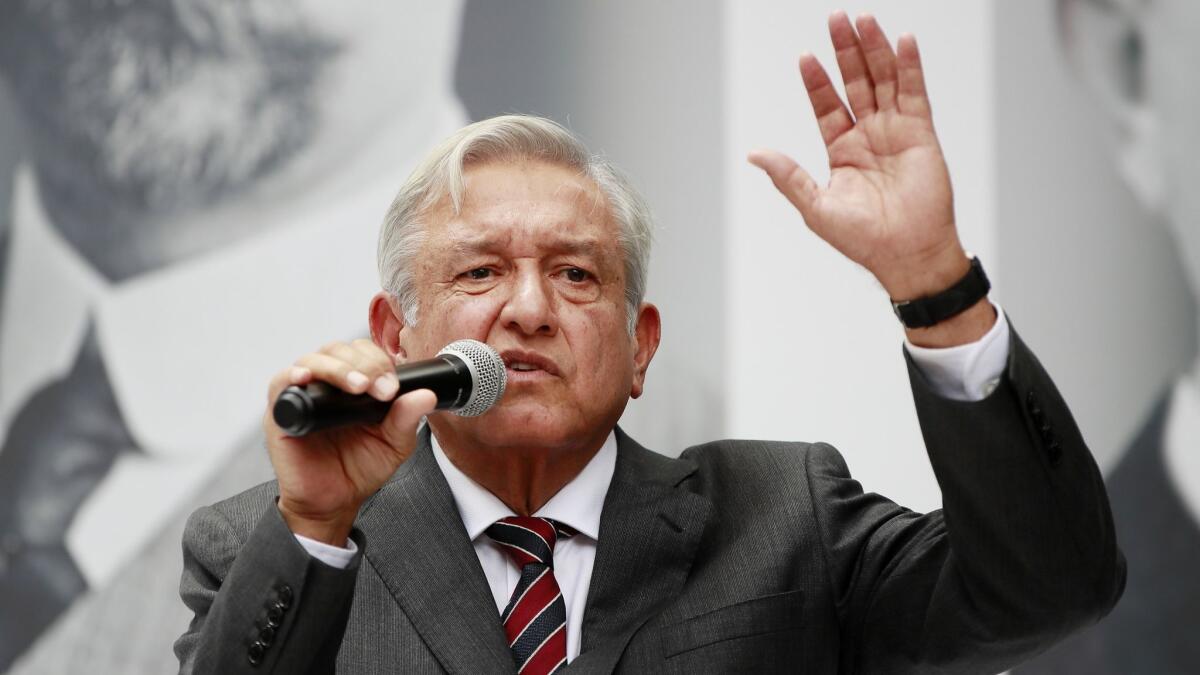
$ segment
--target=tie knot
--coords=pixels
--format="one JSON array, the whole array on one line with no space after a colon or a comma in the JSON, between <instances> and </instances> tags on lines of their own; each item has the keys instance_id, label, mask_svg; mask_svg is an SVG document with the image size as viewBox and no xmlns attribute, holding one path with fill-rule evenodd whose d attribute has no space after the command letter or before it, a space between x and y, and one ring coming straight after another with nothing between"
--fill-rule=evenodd
<instances>
[{"instance_id":1,"label":"tie knot","mask_svg":"<svg viewBox=\"0 0 1200 675\"><path fill-rule=\"evenodd\" d=\"M531 563L542 564L552 568L554 547L559 537L571 537L575 532L572 528L547 518L514 516L501 519L489 527L486 532L496 543L500 544L518 567L522 568Z\"/></svg>"}]
</instances>

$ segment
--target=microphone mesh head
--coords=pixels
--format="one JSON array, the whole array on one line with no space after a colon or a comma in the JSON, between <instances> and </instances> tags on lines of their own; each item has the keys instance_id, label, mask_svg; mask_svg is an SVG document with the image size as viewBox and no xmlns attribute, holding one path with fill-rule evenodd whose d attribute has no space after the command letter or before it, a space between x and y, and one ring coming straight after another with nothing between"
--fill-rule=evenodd
<instances>
[{"instance_id":1,"label":"microphone mesh head","mask_svg":"<svg viewBox=\"0 0 1200 675\"><path fill-rule=\"evenodd\" d=\"M461 358L470 371L472 379L472 391L466 403L462 407L451 410L456 414L467 417L478 416L490 409L503 395L506 385L506 372L503 360L496 350L484 343L471 339L462 339L451 343L441 350L439 354L451 354Z\"/></svg>"}]
</instances>

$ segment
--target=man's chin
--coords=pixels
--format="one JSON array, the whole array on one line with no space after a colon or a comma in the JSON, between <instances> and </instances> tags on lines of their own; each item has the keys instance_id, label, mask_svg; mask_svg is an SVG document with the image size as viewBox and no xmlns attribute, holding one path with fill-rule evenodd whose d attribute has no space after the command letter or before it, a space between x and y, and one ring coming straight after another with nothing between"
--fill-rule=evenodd
<instances>
[{"instance_id":1,"label":"man's chin","mask_svg":"<svg viewBox=\"0 0 1200 675\"><path fill-rule=\"evenodd\" d=\"M493 446L554 449L565 448L587 441L587 437L599 433L598 429L589 429L572 415L555 414L555 411L537 407L501 405L476 418L458 418L448 414L443 417L442 423L461 432L465 436L473 437L479 443ZM442 425L435 424L435 429Z\"/></svg>"}]
</instances>

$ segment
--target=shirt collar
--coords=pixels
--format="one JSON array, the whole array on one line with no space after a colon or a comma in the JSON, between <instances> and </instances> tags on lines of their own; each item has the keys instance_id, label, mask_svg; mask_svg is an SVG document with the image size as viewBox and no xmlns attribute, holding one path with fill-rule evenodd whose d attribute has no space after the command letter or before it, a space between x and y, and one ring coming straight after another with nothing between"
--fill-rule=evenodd
<instances>
[{"instance_id":1,"label":"shirt collar","mask_svg":"<svg viewBox=\"0 0 1200 675\"><path fill-rule=\"evenodd\" d=\"M1194 520L1200 523L1200 462L1195 459L1194 451L1200 438L1200 388L1193 379L1184 377L1177 381L1172 392L1165 425L1163 456L1168 475L1177 494Z\"/></svg>"},{"instance_id":2,"label":"shirt collar","mask_svg":"<svg viewBox=\"0 0 1200 675\"><path fill-rule=\"evenodd\" d=\"M617 454L615 434L611 431L599 450L579 474L569 482L533 515L552 519L567 525L593 540L598 540L600 519L604 500L614 474ZM499 519L515 515L512 510L494 495L455 466L444 453L432 432L431 445L436 460L448 483L469 538L473 541L483 534L488 527Z\"/></svg>"}]
</instances>

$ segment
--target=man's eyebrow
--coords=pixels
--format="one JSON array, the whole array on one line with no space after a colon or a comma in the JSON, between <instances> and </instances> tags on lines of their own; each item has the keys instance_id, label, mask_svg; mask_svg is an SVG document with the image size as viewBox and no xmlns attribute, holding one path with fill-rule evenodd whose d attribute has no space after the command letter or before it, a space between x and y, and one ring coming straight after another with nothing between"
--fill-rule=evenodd
<instances>
[{"instance_id":1,"label":"man's eyebrow","mask_svg":"<svg viewBox=\"0 0 1200 675\"><path fill-rule=\"evenodd\" d=\"M538 242L540 247L559 253L585 255L595 255L601 247L599 238L569 238L563 237L543 239ZM459 239L449 242L448 248L456 253L465 255L492 252L503 247L506 242L501 239L489 237Z\"/></svg>"}]
</instances>

